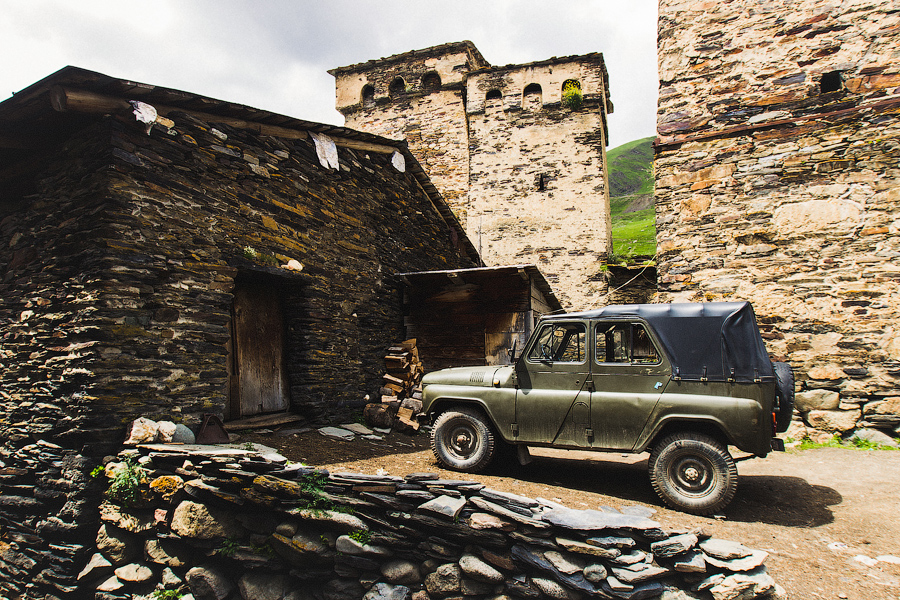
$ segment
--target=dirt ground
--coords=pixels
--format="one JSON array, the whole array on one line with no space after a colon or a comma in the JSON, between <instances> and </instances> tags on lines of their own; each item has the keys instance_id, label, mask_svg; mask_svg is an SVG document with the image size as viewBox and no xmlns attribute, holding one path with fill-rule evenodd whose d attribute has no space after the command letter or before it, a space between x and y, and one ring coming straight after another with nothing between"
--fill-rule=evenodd
<instances>
[{"instance_id":1,"label":"dirt ground","mask_svg":"<svg viewBox=\"0 0 900 600\"><path fill-rule=\"evenodd\" d=\"M534 463L502 472L489 469L486 473L470 476L440 469L430 449L427 431L414 435L391 433L381 441L333 439L314 430L299 434L245 433L240 442L250 441L276 448L290 460L333 470L373 474L380 471L399 476L417 472L432 472L451 479L473 479L500 490L529 496L553 499L572 508L647 506L657 511L654 517L666 530L700 528L717 537L734 540L769 553L766 565L772 577L788 591L790 599L900 600L900 565L889 562L900 555L900 452L827 448L771 454L766 458L738 462L740 480L736 498L720 515L710 518L689 515L665 508L653 491L647 476L647 456L552 450L533 450Z\"/></svg>"}]
</instances>

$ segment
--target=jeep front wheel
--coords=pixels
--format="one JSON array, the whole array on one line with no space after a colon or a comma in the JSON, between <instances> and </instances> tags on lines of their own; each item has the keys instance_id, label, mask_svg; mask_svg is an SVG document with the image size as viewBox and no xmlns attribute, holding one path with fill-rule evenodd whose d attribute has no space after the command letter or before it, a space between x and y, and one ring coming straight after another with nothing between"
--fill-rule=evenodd
<instances>
[{"instance_id":1,"label":"jeep front wheel","mask_svg":"<svg viewBox=\"0 0 900 600\"><path fill-rule=\"evenodd\" d=\"M701 515L713 513L723 508L732 500L737 488L737 469L731 456L722 444L707 435L690 432L683 432L668 436L655 445L649 460L649 473L652 486L659 496L671 507L690 513Z\"/></svg>"},{"instance_id":2,"label":"jeep front wheel","mask_svg":"<svg viewBox=\"0 0 900 600\"><path fill-rule=\"evenodd\" d=\"M431 443L433 452L440 463L451 469L467 472L478 472L485 468L493 457L495 442L491 428L483 414L478 410L467 407L457 407L441 414L436 420L432 430Z\"/></svg>"}]
</instances>

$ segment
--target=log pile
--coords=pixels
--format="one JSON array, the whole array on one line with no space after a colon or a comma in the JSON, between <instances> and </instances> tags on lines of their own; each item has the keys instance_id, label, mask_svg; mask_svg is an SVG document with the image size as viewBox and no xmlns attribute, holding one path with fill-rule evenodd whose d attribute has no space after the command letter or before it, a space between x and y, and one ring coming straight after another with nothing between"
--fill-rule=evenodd
<instances>
[{"instance_id":1,"label":"log pile","mask_svg":"<svg viewBox=\"0 0 900 600\"><path fill-rule=\"evenodd\" d=\"M363 412L367 424L374 427L392 428L402 431L416 431L420 427L416 417L422 410L422 395L421 380L424 373L424 368L419 356L414 337L389 347L384 358L386 371L382 379L382 387L380 391L381 403L369 403Z\"/></svg>"}]
</instances>

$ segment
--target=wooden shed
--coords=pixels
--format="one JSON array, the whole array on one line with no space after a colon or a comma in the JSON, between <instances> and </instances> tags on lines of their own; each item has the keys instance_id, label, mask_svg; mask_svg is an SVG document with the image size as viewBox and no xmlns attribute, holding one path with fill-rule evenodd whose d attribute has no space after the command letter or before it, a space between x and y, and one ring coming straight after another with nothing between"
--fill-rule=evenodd
<instances>
[{"instance_id":1,"label":"wooden shed","mask_svg":"<svg viewBox=\"0 0 900 600\"><path fill-rule=\"evenodd\" d=\"M403 281L405 322L407 337L416 338L420 357L427 371L456 366L467 366L509 364L508 350L515 340L520 350L540 316L563 311L562 306L536 265L504 266L404 273L397 276Z\"/></svg>"}]
</instances>

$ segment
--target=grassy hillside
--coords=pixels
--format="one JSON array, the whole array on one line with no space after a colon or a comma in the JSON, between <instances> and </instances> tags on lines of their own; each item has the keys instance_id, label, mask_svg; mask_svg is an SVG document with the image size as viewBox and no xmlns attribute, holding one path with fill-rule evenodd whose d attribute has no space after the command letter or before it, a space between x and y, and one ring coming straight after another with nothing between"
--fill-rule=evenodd
<instances>
[{"instance_id":1,"label":"grassy hillside","mask_svg":"<svg viewBox=\"0 0 900 600\"><path fill-rule=\"evenodd\" d=\"M654 258L656 251L655 209L653 196L654 190L652 137L631 141L607 152L610 193L610 204L613 234L613 255L609 262L623 262L627 263L642 262Z\"/></svg>"},{"instance_id":2,"label":"grassy hillside","mask_svg":"<svg viewBox=\"0 0 900 600\"><path fill-rule=\"evenodd\" d=\"M609 187L611 197L618 197L637 194L653 194L654 180L652 168L653 154L652 144L654 137L647 137L621 145L607 152L607 160L610 180Z\"/></svg>"}]
</instances>

